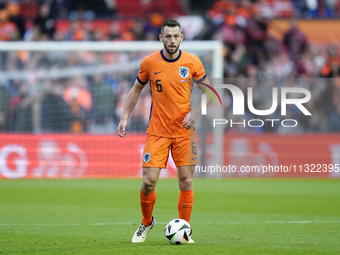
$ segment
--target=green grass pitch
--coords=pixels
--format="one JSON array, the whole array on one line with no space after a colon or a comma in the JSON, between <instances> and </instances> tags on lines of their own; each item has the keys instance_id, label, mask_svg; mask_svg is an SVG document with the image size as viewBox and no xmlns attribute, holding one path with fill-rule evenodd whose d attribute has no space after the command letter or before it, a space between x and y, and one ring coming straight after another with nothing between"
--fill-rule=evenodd
<instances>
[{"instance_id":1,"label":"green grass pitch","mask_svg":"<svg viewBox=\"0 0 340 255\"><path fill-rule=\"evenodd\" d=\"M139 191L142 180L0 180L0 254L187 254L321 254L340 254L340 180L267 180L255 179L251 180L237 179L224 180L208 179L195 179L194 184L195 200L191 222L195 244L175 246L168 243L164 237L164 229L167 222L178 217L177 202L179 192L177 180L169 179L161 179L156 187L157 197L154 212L157 224L143 244L132 244L130 239L142 220L139 204Z\"/></svg>"}]
</instances>

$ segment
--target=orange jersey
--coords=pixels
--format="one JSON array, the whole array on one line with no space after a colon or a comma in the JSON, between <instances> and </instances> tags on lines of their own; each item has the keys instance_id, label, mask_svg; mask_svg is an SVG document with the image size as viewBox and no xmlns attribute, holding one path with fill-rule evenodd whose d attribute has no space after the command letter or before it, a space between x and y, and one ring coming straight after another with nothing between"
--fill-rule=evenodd
<instances>
[{"instance_id":1,"label":"orange jersey","mask_svg":"<svg viewBox=\"0 0 340 255\"><path fill-rule=\"evenodd\" d=\"M206 78L205 71L201 62L197 56L180 50L177 58L173 60L167 59L163 54L162 50L145 57L141 63L137 79L141 84L145 84L150 81L152 101L148 128L146 133L162 137L190 137L190 130L185 130L182 126L182 122L191 109L190 102L190 97L192 86L191 78L202 81Z\"/></svg>"}]
</instances>

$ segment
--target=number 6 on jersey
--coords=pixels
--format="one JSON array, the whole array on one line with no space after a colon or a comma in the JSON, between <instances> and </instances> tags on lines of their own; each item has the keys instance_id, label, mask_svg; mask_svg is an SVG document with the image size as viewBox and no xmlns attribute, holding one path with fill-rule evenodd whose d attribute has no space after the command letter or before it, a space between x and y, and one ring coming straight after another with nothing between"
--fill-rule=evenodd
<instances>
[{"instance_id":1,"label":"number 6 on jersey","mask_svg":"<svg viewBox=\"0 0 340 255\"><path fill-rule=\"evenodd\" d=\"M156 80L157 91L160 92L162 92L162 85L160 84L161 80L159 79L160 80Z\"/></svg>"}]
</instances>

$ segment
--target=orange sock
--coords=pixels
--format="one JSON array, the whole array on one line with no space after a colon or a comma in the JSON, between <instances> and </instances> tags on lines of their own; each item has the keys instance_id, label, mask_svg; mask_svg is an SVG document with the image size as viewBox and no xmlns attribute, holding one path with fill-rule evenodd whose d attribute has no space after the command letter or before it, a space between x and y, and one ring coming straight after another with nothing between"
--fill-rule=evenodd
<instances>
[{"instance_id":1,"label":"orange sock","mask_svg":"<svg viewBox=\"0 0 340 255\"><path fill-rule=\"evenodd\" d=\"M156 193L154 189L149 195L146 195L141 192L143 191L140 191L140 195L141 207L143 217L142 219L142 223L146 226L150 225L152 222L152 215L153 209L156 199Z\"/></svg>"},{"instance_id":2,"label":"orange sock","mask_svg":"<svg viewBox=\"0 0 340 255\"><path fill-rule=\"evenodd\" d=\"M193 202L194 200L193 189L189 190L191 191L184 191L180 190L178 205L179 218L182 219L187 220L185 221L190 222L190 218L192 210Z\"/></svg>"}]
</instances>

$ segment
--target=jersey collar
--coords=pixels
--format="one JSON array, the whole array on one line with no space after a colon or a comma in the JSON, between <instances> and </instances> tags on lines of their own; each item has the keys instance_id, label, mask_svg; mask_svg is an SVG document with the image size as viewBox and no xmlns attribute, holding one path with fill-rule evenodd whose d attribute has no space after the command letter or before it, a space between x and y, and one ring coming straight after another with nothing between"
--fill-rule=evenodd
<instances>
[{"instance_id":1,"label":"jersey collar","mask_svg":"<svg viewBox=\"0 0 340 255\"><path fill-rule=\"evenodd\" d=\"M172 59L172 60L166 58L163 53L163 48L160 52L163 59L168 62L176 62L181 56L181 51L179 48L179 54L177 58L176 59Z\"/></svg>"}]
</instances>

